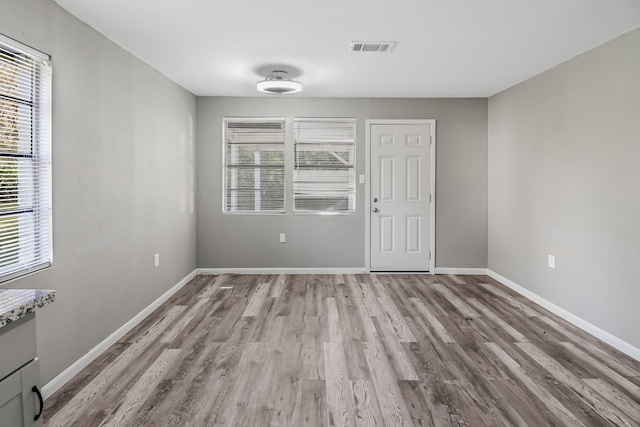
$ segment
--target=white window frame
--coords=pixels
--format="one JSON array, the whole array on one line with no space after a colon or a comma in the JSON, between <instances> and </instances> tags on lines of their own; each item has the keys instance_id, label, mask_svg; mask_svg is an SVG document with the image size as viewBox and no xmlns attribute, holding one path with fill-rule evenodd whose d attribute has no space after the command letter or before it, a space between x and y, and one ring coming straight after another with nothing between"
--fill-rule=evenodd
<instances>
[{"instance_id":1,"label":"white window frame","mask_svg":"<svg viewBox=\"0 0 640 427\"><path fill-rule=\"evenodd\" d=\"M0 90L0 97L7 101L14 102L29 111L28 118L22 118L22 123L29 123L30 132L19 129L19 139L30 148L25 152L5 150L0 146L0 158L5 159L13 158L23 162L17 173L17 207L0 210L0 219L4 217L17 216L17 239L10 245L18 245L17 261L0 267L0 283L4 283L49 267L53 264L51 191L51 71L50 56L0 34L0 43L5 61L9 54L22 57L22 67L31 67L32 81L23 79L18 90L20 95L15 97ZM4 258L8 254L4 250L0 256L0 266Z\"/></svg>"},{"instance_id":2,"label":"white window frame","mask_svg":"<svg viewBox=\"0 0 640 427\"><path fill-rule=\"evenodd\" d=\"M357 178L356 174L357 158L357 131L357 122L355 118L318 118L296 117L293 120L294 134L293 148L294 154L293 177L293 214L339 215L352 215L356 213L357 197ZM302 170L299 166L298 159L298 145L302 146L306 144L299 141L297 122L337 123L342 124L349 123L353 125L353 138L352 142L346 145L353 145L353 158L351 163L347 165L347 169L351 171L351 182L347 184L347 188L339 190L347 195L347 210L318 209L296 209L296 203L297 195L296 190L300 191L300 187L298 183L299 175ZM332 145L328 140L324 147ZM320 173L322 168L318 168L314 170ZM316 197L321 199L321 194ZM328 193L332 190L324 190ZM333 144L339 145L338 141Z\"/></svg>"},{"instance_id":3,"label":"white window frame","mask_svg":"<svg viewBox=\"0 0 640 427\"><path fill-rule=\"evenodd\" d=\"M224 214L243 215L281 215L286 213L286 204L287 200L286 187L286 158L285 160L287 140L286 134L287 130L287 120L283 117L224 117L222 127L222 175L223 173L222 182L222 210ZM229 167L227 156L227 148L228 144L227 135L228 123L282 123L284 138L282 143L283 157L282 171L283 179L283 184L282 188L283 196L283 208L280 210L247 210L227 209L227 202L228 189L227 182L227 171ZM256 199L255 203L260 203L260 199L259 186L256 186ZM259 177L254 174L256 182L259 185ZM261 170L257 166L256 171Z\"/></svg>"}]
</instances>

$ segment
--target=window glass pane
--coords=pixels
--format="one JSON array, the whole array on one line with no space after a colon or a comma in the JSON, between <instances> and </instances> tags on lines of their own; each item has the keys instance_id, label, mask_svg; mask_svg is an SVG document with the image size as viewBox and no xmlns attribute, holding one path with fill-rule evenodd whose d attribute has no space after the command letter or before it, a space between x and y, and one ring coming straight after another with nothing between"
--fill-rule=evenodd
<instances>
[{"instance_id":1,"label":"window glass pane","mask_svg":"<svg viewBox=\"0 0 640 427\"><path fill-rule=\"evenodd\" d=\"M18 216L15 215L0 217L0 268L9 265L17 263L19 259L19 237Z\"/></svg>"},{"instance_id":2,"label":"window glass pane","mask_svg":"<svg viewBox=\"0 0 640 427\"><path fill-rule=\"evenodd\" d=\"M15 97L19 97L19 83L18 85L19 70L15 55L4 50L0 50L0 92L8 96Z\"/></svg>"},{"instance_id":3,"label":"window glass pane","mask_svg":"<svg viewBox=\"0 0 640 427\"><path fill-rule=\"evenodd\" d=\"M251 121L250 119L225 119L225 204L225 212L284 212L284 120Z\"/></svg>"},{"instance_id":4,"label":"window glass pane","mask_svg":"<svg viewBox=\"0 0 640 427\"><path fill-rule=\"evenodd\" d=\"M12 48L3 41L0 45L0 281L5 281L50 265L52 261L51 244L50 150L51 70L48 62L21 52L30 50L18 44Z\"/></svg>"},{"instance_id":5,"label":"window glass pane","mask_svg":"<svg viewBox=\"0 0 640 427\"><path fill-rule=\"evenodd\" d=\"M336 211L334 212L347 211L349 208L349 196L339 197L333 197L325 196L321 198L311 196L311 197L302 196L295 199L295 208L304 211L325 211L329 212Z\"/></svg>"},{"instance_id":6,"label":"window glass pane","mask_svg":"<svg viewBox=\"0 0 640 427\"><path fill-rule=\"evenodd\" d=\"M0 154L0 215L13 211L29 209L33 207L38 190L34 180L34 159L30 157L5 157Z\"/></svg>"},{"instance_id":7,"label":"window glass pane","mask_svg":"<svg viewBox=\"0 0 640 427\"><path fill-rule=\"evenodd\" d=\"M294 119L294 156L295 160L294 169L294 212L318 212L351 213L355 212L355 119Z\"/></svg>"},{"instance_id":8,"label":"window glass pane","mask_svg":"<svg viewBox=\"0 0 640 427\"><path fill-rule=\"evenodd\" d=\"M227 144L227 157L229 166L236 165L248 165L253 166L257 164L262 166L269 165L281 166L284 162L284 156L283 145L267 145L249 144L245 145L237 144Z\"/></svg>"},{"instance_id":9,"label":"window glass pane","mask_svg":"<svg viewBox=\"0 0 640 427\"><path fill-rule=\"evenodd\" d=\"M12 100L0 98L0 153L13 153L30 154L33 128L33 117L32 106Z\"/></svg>"},{"instance_id":10,"label":"window glass pane","mask_svg":"<svg viewBox=\"0 0 640 427\"><path fill-rule=\"evenodd\" d=\"M353 165L353 147L348 148L342 147L325 147L321 150L316 147L307 147L298 145L296 148L296 166L300 168L305 167L317 167L330 166L345 167L343 166L352 167Z\"/></svg>"},{"instance_id":11,"label":"window glass pane","mask_svg":"<svg viewBox=\"0 0 640 427\"><path fill-rule=\"evenodd\" d=\"M18 159L14 158L0 158L0 212L10 211L18 208Z\"/></svg>"}]
</instances>

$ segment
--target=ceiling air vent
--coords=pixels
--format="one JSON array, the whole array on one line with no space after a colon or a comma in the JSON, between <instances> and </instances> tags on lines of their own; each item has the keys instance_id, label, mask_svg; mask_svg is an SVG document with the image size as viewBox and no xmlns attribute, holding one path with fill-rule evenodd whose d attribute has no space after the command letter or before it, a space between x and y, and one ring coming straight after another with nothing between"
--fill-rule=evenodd
<instances>
[{"instance_id":1,"label":"ceiling air vent","mask_svg":"<svg viewBox=\"0 0 640 427\"><path fill-rule=\"evenodd\" d=\"M396 44L395 42L365 42L355 41L350 43L349 52L391 52Z\"/></svg>"}]
</instances>

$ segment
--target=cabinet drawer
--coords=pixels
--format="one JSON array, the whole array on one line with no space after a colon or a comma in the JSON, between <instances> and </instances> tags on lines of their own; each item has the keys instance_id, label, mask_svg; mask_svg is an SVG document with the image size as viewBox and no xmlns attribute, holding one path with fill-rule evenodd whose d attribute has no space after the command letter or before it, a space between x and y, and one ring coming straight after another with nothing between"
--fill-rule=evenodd
<instances>
[{"instance_id":1,"label":"cabinet drawer","mask_svg":"<svg viewBox=\"0 0 640 427\"><path fill-rule=\"evenodd\" d=\"M37 349L36 344L35 312L28 315L12 323L0 328L0 367L0 379L4 378L27 363L36 358Z\"/></svg>"}]
</instances>

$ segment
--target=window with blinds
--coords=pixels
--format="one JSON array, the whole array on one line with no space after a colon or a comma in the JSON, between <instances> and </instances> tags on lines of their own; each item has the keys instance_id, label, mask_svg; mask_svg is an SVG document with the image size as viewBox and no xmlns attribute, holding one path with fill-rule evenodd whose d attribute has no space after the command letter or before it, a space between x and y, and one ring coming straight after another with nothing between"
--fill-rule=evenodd
<instances>
[{"instance_id":1,"label":"window with blinds","mask_svg":"<svg viewBox=\"0 0 640 427\"><path fill-rule=\"evenodd\" d=\"M285 213L284 158L285 136L285 119L237 119L225 118L224 123L224 137L225 181L224 208L225 212L238 213Z\"/></svg>"},{"instance_id":2,"label":"window with blinds","mask_svg":"<svg viewBox=\"0 0 640 427\"><path fill-rule=\"evenodd\" d=\"M51 204L50 187L51 175L50 134L51 100L50 96L51 72L47 56L0 35L0 281L5 281L51 265L52 261L51 228Z\"/></svg>"},{"instance_id":3,"label":"window with blinds","mask_svg":"<svg viewBox=\"0 0 640 427\"><path fill-rule=\"evenodd\" d=\"M355 119L318 119L294 118L294 212L325 213L354 213L356 197L355 166L355 139L356 123Z\"/></svg>"}]
</instances>

